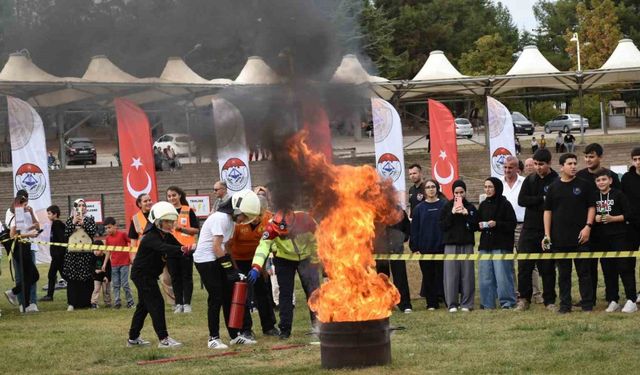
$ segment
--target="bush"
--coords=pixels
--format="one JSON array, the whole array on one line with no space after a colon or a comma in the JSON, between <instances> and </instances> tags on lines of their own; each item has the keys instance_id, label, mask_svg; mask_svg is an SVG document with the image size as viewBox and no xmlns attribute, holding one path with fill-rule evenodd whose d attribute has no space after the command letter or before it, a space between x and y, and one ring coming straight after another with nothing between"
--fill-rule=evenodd
<instances>
[{"instance_id":1,"label":"bush","mask_svg":"<svg viewBox=\"0 0 640 375\"><path fill-rule=\"evenodd\" d=\"M545 101L541 102L536 102L532 104L531 111L531 116L530 120L537 124L544 126L545 123L561 113L561 112L554 107L554 102L550 101Z\"/></svg>"},{"instance_id":2,"label":"bush","mask_svg":"<svg viewBox=\"0 0 640 375\"><path fill-rule=\"evenodd\" d=\"M592 94L583 95L583 104L584 108L583 113L584 118L588 119L589 123L589 128L600 128L601 118L599 98L598 95ZM571 113L580 114L579 97L577 96L572 99L571 106Z\"/></svg>"}]
</instances>

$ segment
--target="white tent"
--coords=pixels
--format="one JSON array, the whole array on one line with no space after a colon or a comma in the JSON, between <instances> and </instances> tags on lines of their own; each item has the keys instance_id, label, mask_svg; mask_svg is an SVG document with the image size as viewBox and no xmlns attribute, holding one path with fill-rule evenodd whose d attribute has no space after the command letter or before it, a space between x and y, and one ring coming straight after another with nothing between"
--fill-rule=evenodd
<instances>
[{"instance_id":1,"label":"white tent","mask_svg":"<svg viewBox=\"0 0 640 375\"><path fill-rule=\"evenodd\" d=\"M498 94L513 90L528 88L547 88L565 90L575 90L576 85L573 73L563 74L546 59L540 52L535 45L525 46L518 59L505 76L498 76L495 80L492 89L492 94Z\"/></svg>"},{"instance_id":2,"label":"white tent","mask_svg":"<svg viewBox=\"0 0 640 375\"><path fill-rule=\"evenodd\" d=\"M195 73L184 61L181 57L169 57L165 66L160 76L161 79L168 81L181 83L204 84L209 83L209 81Z\"/></svg>"},{"instance_id":3,"label":"white tent","mask_svg":"<svg viewBox=\"0 0 640 375\"><path fill-rule=\"evenodd\" d=\"M384 99L388 99L392 97L393 93L392 89L384 84L390 81L382 77L370 75L364 68L356 56L352 54L346 54L342 59L340 64L336 69L330 81L331 83L361 85L368 85L375 84L371 88L374 94Z\"/></svg>"},{"instance_id":4,"label":"white tent","mask_svg":"<svg viewBox=\"0 0 640 375\"><path fill-rule=\"evenodd\" d=\"M270 67L266 63L260 56L250 56L239 74L233 84L243 85L241 84L250 85L266 85L282 83L282 78Z\"/></svg>"},{"instance_id":5,"label":"white tent","mask_svg":"<svg viewBox=\"0 0 640 375\"><path fill-rule=\"evenodd\" d=\"M608 59L600 69L585 72L584 87L586 89L595 88L613 84L630 84L640 81L640 52L631 39L621 39L616 48Z\"/></svg>"}]
</instances>

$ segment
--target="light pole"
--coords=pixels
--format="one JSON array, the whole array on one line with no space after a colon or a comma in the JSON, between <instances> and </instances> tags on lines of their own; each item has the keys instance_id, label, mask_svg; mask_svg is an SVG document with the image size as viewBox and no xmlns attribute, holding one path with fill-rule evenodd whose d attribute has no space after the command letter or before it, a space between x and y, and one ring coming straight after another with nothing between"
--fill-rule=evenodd
<instances>
[{"instance_id":1,"label":"light pole","mask_svg":"<svg viewBox=\"0 0 640 375\"><path fill-rule=\"evenodd\" d=\"M581 67L580 45L578 33L573 33L572 37L570 40L571 42L575 42L577 47L577 72L576 76L578 85L580 120L580 127L581 137L580 144L584 144L584 138L583 115L583 100L582 85L583 77Z\"/></svg>"}]
</instances>

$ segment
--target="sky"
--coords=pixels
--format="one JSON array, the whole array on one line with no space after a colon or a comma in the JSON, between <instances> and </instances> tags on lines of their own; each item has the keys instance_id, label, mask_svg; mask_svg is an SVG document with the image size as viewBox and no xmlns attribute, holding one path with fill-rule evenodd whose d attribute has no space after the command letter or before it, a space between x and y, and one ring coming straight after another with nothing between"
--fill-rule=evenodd
<instances>
[{"instance_id":1,"label":"sky","mask_svg":"<svg viewBox=\"0 0 640 375\"><path fill-rule=\"evenodd\" d=\"M535 18L533 12L532 8L536 1L537 0L500 0L500 2L508 8L515 24L520 31L524 29L530 31L537 26ZM493 1L497 3L497 0Z\"/></svg>"}]
</instances>

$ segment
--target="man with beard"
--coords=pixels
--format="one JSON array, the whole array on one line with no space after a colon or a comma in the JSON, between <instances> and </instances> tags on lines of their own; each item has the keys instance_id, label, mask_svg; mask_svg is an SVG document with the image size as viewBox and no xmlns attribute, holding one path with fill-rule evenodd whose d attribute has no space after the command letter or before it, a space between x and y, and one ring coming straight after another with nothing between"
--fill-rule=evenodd
<instances>
[{"instance_id":1,"label":"man with beard","mask_svg":"<svg viewBox=\"0 0 640 375\"><path fill-rule=\"evenodd\" d=\"M409 189L409 195L410 217L412 217L412 214L415 207L424 200L424 183L422 173L422 167L418 164L413 164L408 168L409 174L409 178L413 184Z\"/></svg>"}]
</instances>

